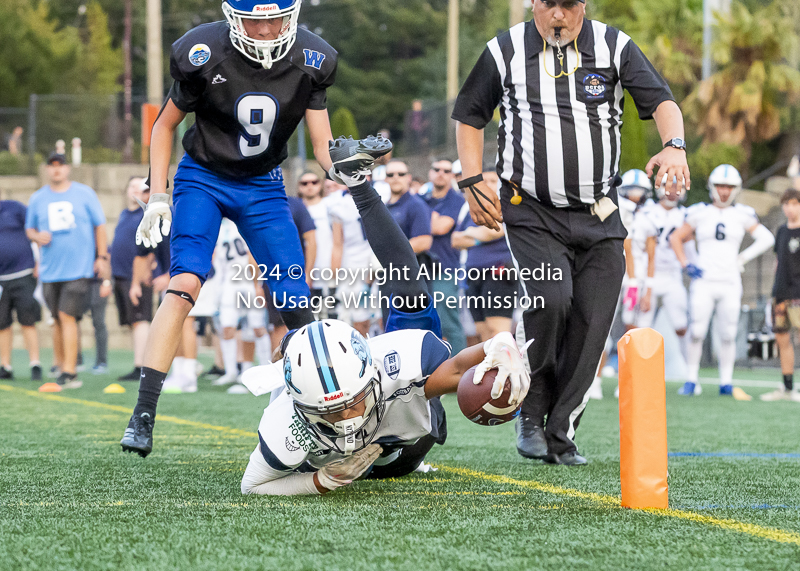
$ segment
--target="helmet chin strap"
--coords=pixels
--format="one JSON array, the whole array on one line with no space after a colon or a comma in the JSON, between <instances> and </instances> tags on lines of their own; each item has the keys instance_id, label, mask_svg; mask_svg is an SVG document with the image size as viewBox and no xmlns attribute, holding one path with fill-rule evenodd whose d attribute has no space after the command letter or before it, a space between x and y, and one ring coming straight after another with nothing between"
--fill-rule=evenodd
<instances>
[{"instance_id":1,"label":"helmet chin strap","mask_svg":"<svg viewBox=\"0 0 800 571\"><path fill-rule=\"evenodd\" d=\"M344 436L344 453L347 455L352 454L356 448L356 434L359 427L363 425L364 421L363 416L356 417L337 422L334 424L336 432Z\"/></svg>"}]
</instances>

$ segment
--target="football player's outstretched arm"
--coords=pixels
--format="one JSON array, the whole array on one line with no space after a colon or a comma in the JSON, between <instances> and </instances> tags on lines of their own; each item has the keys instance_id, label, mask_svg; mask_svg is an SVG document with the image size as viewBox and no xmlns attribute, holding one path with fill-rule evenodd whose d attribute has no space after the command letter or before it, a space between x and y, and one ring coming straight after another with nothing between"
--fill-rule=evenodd
<instances>
[{"instance_id":1,"label":"football player's outstretched arm","mask_svg":"<svg viewBox=\"0 0 800 571\"><path fill-rule=\"evenodd\" d=\"M326 173L332 166L329 148L329 143L333 138L328 114L328 110L314 110L308 109L305 114L305 119L308 127L315 158Z\"/></svg>"},{"instance_id":2,"label":"football player's outstretched arm","mask_svg":"<svg viewBox=\"0 0 800 571\"><path fill-rule=\"evenodd\" d=\"M474 346L466 348L453 357L443 362L430 376L426 382L424 389L425 391L425 396L429 399L449 393L455 393L461 378L467 370L483 361L486 356L482 343Z\"/></svg>"},{"instance_id":3,"label":"football player's outstretched arm","mask_svg":"<svg viewBox=\"0 0 800 571\"><path fill-rule=\"evenodd\" d=\"M172 100L168 99L161 111L153 127L150 152L150 172L149 183L151 194L167 193L167 182L175 131L187 114L176 107Z\"/></svg>"}]
</instances>

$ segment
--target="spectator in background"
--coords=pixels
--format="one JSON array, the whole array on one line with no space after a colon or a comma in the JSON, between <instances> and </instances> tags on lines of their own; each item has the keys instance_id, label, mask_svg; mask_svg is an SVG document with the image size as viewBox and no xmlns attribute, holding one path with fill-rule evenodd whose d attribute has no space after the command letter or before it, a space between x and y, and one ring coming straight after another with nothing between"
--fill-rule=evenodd
<instances>
[{"instance_id":1,"label":"spectator in background","mask_svg":"<svg viewBox=\"0 0 800 571\"><path fill-rule=\"evenodd\" d=\"M447 272L454 272L459 266L459 252L451 245L451 237L460 211L465 201L459 192L453 188L452 163L447 160L438 160L433 162L429 174L431 186L430 192L423 196L432 212L431 226L433 238L433 244L430 250L437 262L441 263L441 270L431 282L434 294L438 293L444 295L444 300L435 305L441 321L443 335L450 344L455 355L466 347L466 338L459 317L459 307L447 307L448 298L458 299L458 284L452 279L447 279Z\"/></svg>"},{"instance_id":2,"label":"spectator in background","mask_svg":"<svg viewBox=\"0 0 800 571\"><path fill-rule=\"evenodd\" d=\"M503 268L513 268L511 257L502 227L499 231L475 224L470 216L466 215L453 233L451 241L454 248L468 251L465 267L468 272L473 269L481 271L481 278L468 280L466 292L470 312L475 323L476 330L482 343L500 333L511 329L514 306L504 307L508 304L487 303L489 297L512 298L517 300L518 284L515 273L502 271ZM492 192L497 192L498 177L493 166L484 166L482 175L484 181ZM496 268L491 275L484 275L483 269Z\"/></svg>"},{"instance_id":3,"label":"spectator in background","mask_svg":"<svg viewBox=\"0 0 800 571\"><path fill-rule=\"evenodd\" d=\"M105 219L98 197L90 187L69 181L70 169L64 155L52 154L47 161L47 176L49 183L40 189L31 197L26 218L26 232L29 239L41 246L41 259L40 278L44 287L44 297L54 320L53 331L54 361L61 371L56 382L63 388L78 388L83 385L77 378L78 327L77 322L87 308L90 292L90 281L96 273L104 280L110 278L110 270Z\"/></svg>"},{"instance_id":4,"label":"spectator in background","mask_svg":"<svg viewBox=\"0 0 800 571\"><path fill-rule=\"evenodd\" d=\"M15 156L20 156L22 153L22 142L23 128L20 126L16 126L9 137L7 145L8 147L9 153Z\"/></svg>"},{"instance_id":5,"label":"spectator in background","mask_svg":"<svg viewBox=\"0 0 800 571\"><path fill-rule=\"evenodd\" d=\"M329 201L324 199L323 180L313 172L307 171L300 178L298 185L298 193L312 218L316 229L315 237L316 241L316 258L313 263L313 267L318 271L330 269L333 241L331 223L328 208ZM324 297L335 294L335 286L333 282L329 283L320 279L311 281L311 297ZM330 317L323 307L319 317L324 318Z\"/></svg>"},{"instance_id":6,"label":"spectator in background","mask_svg":"<svg viewBox=\"0 0 800 571\"><path fill-rule=\"evenodd\" d=\"M114 297L118 313L120 326L132 328L134 358L132 371L119 377L119 381L138 381L141 373L145 345L153 312L153 288L149 285L142 285L137 282L138 291L136 306L130 297L133 275L133 267L138 251L135 241L135 234L144 212L137 202L137 198L146 203L149 199L150 192L142 177L131 177L126 187L126 208L120 213L110 250Z\"/></svg>"},{"instance_id":7,"label":"spectator in background","mask_svg":"<svg viewBox=\"0 0 800 571\"><path fill-rule=\"evenodd\" d=\"M429 250L434 242L431 232L431 212L423 199L409 192L412 179L408 166L402 161L394 159L386 165L386 180L390 188L391 193L387 206L389 211L408 239L416 255L420 254Z\"/></svg>"},{"instance_id":8,"label":"spectator in background","mask_svg":"<svg viewBox=\"0 0 800 571\"><path fill-rule=\"evenodd\" d=\"M33 294L37 285L37 270L33 250L25 230L26 208L21 202L5 200L0 202L0 273L0 380L13 380L13 373L11 361L12 347L12 325L14 312L22 329L23 337L29 357L32 381L42 381L42 371L39 359L39 347L35 324L41 320L41 309Z\"/></svg>"},{"instance_id":9,"label":"spectator in background","mask_svg":"<svg viewBox=\"0 0 800 571\"><path fill-rule=\"evenodd\" d=\"M112 291L112 285L111 280L95 274L91 280L91 287L89 301L89 305L94 333L96 354L92 373L96 375L108 373L108 331L106 323L106 310L109 297ZM80 334L79 337L79 364L83 362L80 356Z\"/></svg>"},{"instance_id":10,"label":"spectator in background","mask_svg":"<svg viewBox=\"0 0 800 571\"><path fill-rule=\"evenodd\" d=\"M800 190L788 189L781 198L782 210L788 222L777 229L775 240L775 251L777 255L777 266L772 295L773 329L778 347L784 386L774 391L760 395L760 399L766 401L775 401L784 400L800 402L800 393L794 388L793 379L795 356L791 335L792 329L800 329Z\"/></svg>"}]
</instances>

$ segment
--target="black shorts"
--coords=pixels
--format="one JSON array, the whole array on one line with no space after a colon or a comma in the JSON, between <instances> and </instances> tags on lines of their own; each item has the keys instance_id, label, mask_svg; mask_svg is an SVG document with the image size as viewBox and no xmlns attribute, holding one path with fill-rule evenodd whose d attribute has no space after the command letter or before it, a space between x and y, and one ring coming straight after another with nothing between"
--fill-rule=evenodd
<instances>
[{"instance_id":1,"label":"black shorts","mask_svg":"<svg viewBox=\"0 0 800 571\"><path fill-rule=\"evenodd\" d=\"M499 317L512 318L514 310L514 300L518 299L519 283L515 280L489 278L487 272L487 279L472 280L468 284L466 293L470 314L475 322L483 322L489 317ZM480 304L485 299L485 305ZM508 271L503 274L508 276Z\"/></svg>"},{"instance_id":2,"label":"black shorts","mask_svg":"<svg viewBox=\"0 0 800 571\"><path fill-rule=\"evenodd\" d=\"M38 281L33 275L29 275L14 279L0 282L2 289L0 296L0 330L6 329L12 325L13 319L12 311L16 313L17 321L23 326L32 326L41 320L41 308L39 303L34 297L34 292Z\"/></svg>"},{"instance_id":3,"label":"black shorts","mask_svg":"<svg viewBox=\"0 0 800 571\"><path fill-rule=\"evenodd\" d=\"M45 301L53 317L57 319L60 311L79 320L89 308L91 297L92 280L87 278L83 278L74 281L43 283L43 288Z\"/></svg>"},{"instance_id":4,"label":"black shorts","mask_svg":"<svg viewBox=\"0 0 800 571\"><path fill-rule=\"evenodd\" d=\"M119 318L119 322L121 326L130 326L139 322L151 322L153 317L153 288L148 286L142 286L142 294L138 306L134 306L130 299L129 292L131 284L131 280L114 277L114 296Z\"/></svg>"},{"instance_id":5,"label":"black shorts","mask_svg":"<svg viewBox=\"0 0 800 571\"><path fill-rule=\"evenodd\" d=\"M282 316L274 304L271 292L265 282L262 283L266 298L266 303L268 314L268 323L274 328L278 328L285 325Z\"/></svg>"}]
</instances>

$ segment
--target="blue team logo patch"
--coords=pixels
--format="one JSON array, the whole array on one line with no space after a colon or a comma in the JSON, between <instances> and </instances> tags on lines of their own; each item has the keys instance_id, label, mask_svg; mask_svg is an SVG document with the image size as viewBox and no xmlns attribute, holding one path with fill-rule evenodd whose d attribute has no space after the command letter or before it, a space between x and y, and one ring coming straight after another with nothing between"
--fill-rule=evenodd
<instances>
[{"instance_id":1,"label":"blue team logo patch","mask_svg":"<svg viewBox=\"0 0 800 571\"><path fill-rule=\"evenodd\" d=\"M201 66L208 62L211 56L211 51L208 45L204 44L195 44L189 52L189 60L192 65L197 66Z\"/></svg>"},{"instance_id":2,"label":"blue team logo patch","mask_svg":"<svg viewBox=\"0 0 800 571\"><path fill-rule=\"evenodd\" d=\"M599 99L603 97L606 91L605 79L601 76L596 74L588 74L583 81L584 89L588 99Z\"/></svg>"},{"instance_id":3,"label":"blue team logo patch","mask_svg":"<svg viewBox=\"0 0 800 571\"><path fill-rule=\"evenodd\" d=\"M401 365L400 357L396 351L393 351L384 357L384 369L391 379L395 381L398 376L400 371Z\"/></svg>"},{"instance_id":4,"label":"blue team logo patch","mask_svg":"<svg viewBox=\"0 0 800 571\"><path fill-rule=\"evenodd\" d=\"M303 50L305 57L305 65L319 70L326 57L325 55L319 52L313 50L307 49Z\"/></svg>"},{"instance_id":5,"label":"blue team logo patch","mask_svg":"<svg viewBox=\"0 0 800 571\"><path fill-rule=\"evenodd\" d=\"M290 360L286 357L284 360L284 376L286 385L297 394L302 394L301 391L294 386L291 379L292 377L292 369Z\"/></svg>"}]
</instances>

